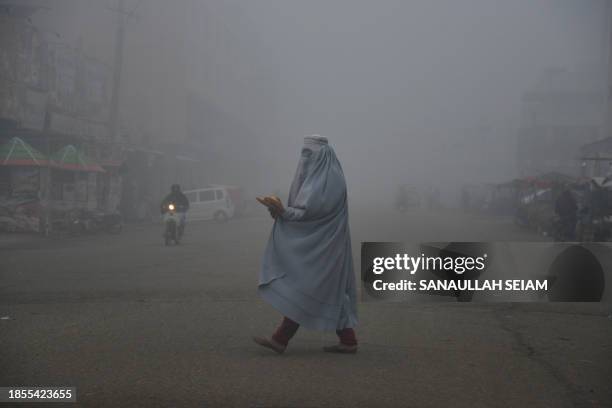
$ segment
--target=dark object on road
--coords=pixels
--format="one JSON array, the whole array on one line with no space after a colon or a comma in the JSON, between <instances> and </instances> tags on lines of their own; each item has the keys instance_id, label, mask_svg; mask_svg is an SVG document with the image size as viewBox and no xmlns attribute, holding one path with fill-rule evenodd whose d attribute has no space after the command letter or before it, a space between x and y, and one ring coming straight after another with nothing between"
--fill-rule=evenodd
<instances>
[{"instance_id":1,"label":"dark object on road","mask_svg":"<svg viewBox=\"0 0 612 408\"><path fill-rule=\"evenodd\" d=\"M564 250L556 257L551 266L548 274L551 284L551 288L548 293L549 300L555 302L600 302L603 295L605 284L605 280L603 268L595 255L588 249L579 245L572 245Z\"/></svg>"},{"instance_id":2,"label":"dark object on road","mask_svg":"<svg viewBox=\"0 0 612 408\"><path fill-rule=\"evenodd\" d=\"M474 258L490 253L489 247L486 243L472 242L451 242L440 250L437 256L443 259L453 259L469 257ZM430 271L435 275L443 279L459 282L469 280L478 280L481 275L486 271L486 262L485 268L481 270L475 269L466 271L462 274L458 274L453 270L449 270L443 269ZM453 293L458 302L471 302L474 294L474 291L464 291L458 290Z\"/></svg>"}]
</instances>

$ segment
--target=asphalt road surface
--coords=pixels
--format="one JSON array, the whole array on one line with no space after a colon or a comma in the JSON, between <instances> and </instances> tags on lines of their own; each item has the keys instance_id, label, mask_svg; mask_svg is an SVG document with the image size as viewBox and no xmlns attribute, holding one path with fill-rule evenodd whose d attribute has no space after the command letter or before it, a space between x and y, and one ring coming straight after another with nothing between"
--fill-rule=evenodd
<instances>
[{"instance_id":1,"label":"asphalt road surface","mask_svg":"<svg viewBox=\"0 0 612 408\"><path fill-rule=\"evenodd\" d=\"M260 214L219 224L210 222L190 223L183 243L176 247L163 247L160 225L129 225L120 236L104 235L44 240L18 236L0 236L0 386L76 386L78 406L142 407L221 406L256 407L612 407L612 324L604 304L459 304L451 302L416 305L401 303L360 303L359 351L356 355L335 355L322 352L321 347L336 342L334 334L300 330L284 355L277 355L252 343L251 335L270 335L281 317L257 296L256 285L261 256L272 221ZM459 215L449 211L432 212L417 210L401 215L356 209L350 211L355 258L358 262L360 241L541 240L538 236L517 228L506 218Z\"/></svg>"}]
</instances>

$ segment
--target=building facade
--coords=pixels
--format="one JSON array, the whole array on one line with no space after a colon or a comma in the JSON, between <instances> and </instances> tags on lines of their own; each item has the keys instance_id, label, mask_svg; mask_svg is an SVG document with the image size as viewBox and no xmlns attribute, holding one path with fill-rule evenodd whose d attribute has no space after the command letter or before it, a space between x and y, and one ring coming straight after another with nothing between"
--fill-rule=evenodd
<instances>
[{"instance_id":1,"label":"building facade","mask_svg":"<svg viewBox=\"0 0 612 408\"><path fill-rule=\"evenodd\" d=\"M592 72L572 72L560 69L552 69L545 72L532 89L523 95L521 125L518 132L517 149L517 165L521 176L536 176L543 173L556 172L574 176L580 175L581 171L580 148L587 143L601 139L605 133L606 107L605 77L602 73Z\"/></svg>"},{"instance_id":2,"label":"building facade","mask_svg":"<svg viewBox=\"0 0 612 408\"><path fill-rule=\"evenodd\" d=\"M109 88L110 68L73 45L49 41L29 20L40 8L33 2L2 1L0 5L0 145L10 143L17 138L26 149L32 149L44 155L47 160L36 162L34 167L30 163L0 162L0 179L4 180L0 194L1 217L0 228L22 231L23 226L18 220L24 205L37 208L37 214L30 214L30 219L38 218L38 223L29 221L25 230L40 230L50 223L50 219L75 209L96 209L109 210L117 206L120 180L118 169L121 162L122 147L109 138L107 125L109 105ZM55 161L51 160L61 151L73 151L75 163L69 163L65 154ZM26 182L25 173L38 174L38 183ZM85 166L85 162L99 162L102 166L93 168Z\"/></svg>"}]
</instances>

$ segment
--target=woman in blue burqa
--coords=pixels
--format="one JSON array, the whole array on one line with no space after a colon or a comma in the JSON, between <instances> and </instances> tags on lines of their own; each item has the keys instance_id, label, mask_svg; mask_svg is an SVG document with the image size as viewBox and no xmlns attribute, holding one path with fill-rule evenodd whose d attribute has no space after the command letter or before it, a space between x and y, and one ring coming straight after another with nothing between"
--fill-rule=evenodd
<instances>
[{"instance_id":1,"label":"woman in blue burqa","mask_svg":"<svg viewBox=\"0 0 612 408\"><path fill-rule=\"evenodd\" d=\"M357 325L356 294L348 216L347 191L343 171L334 151L329 145L326 138L318 136L306 136L298 166L290 191L286 208L280 203L268 207L275 222L264 254L258 289L262 298L270 304L284 316L281 324L270 338L254 337L254 341L279 353L284 352L290 340L300 326L310 329L336 332L339 338L339 344L323 348L326 352L353 353L357 351L357 341L353 328Z\"/></svg>"}]
</instances>

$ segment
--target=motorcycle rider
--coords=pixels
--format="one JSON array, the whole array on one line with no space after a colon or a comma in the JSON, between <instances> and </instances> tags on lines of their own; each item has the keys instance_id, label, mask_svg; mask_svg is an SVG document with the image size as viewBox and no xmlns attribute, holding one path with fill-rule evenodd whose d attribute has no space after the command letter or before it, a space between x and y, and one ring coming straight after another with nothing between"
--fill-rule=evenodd
<instances>
[{"instance_id":1,"label":"motorcycle rider","mask_svg":"<svg viewBox=\"0 0 612 408\"><path fill-rule=\"evenodd\" d=\"M186 196L182 192L179 184L173 184L171 187L171 191L163 200L161 204L161 215L165 214L168 210L168 205L172 203L175 207L177 215L179 213L180 222L178 228L178 233L181 237L183 234L186 222L186 213L189 208L189 201Z\"/></svg>"}]
</instances>

